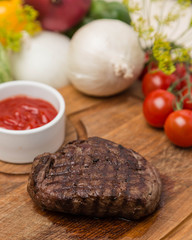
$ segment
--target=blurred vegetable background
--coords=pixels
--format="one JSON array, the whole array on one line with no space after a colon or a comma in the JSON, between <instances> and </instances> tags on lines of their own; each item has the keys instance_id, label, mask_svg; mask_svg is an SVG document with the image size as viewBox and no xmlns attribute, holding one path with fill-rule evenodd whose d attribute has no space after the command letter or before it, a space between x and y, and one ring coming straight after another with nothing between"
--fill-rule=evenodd
<instances>
[{"instance_id":1,"label":"blurred vegetable background","mask_svg":"<svg viewBox=\"0 0 192 240\"><path fill-rule=\"evenodd\" d=\"M22 52L17 54L17 61L11 60L11 67L13 74L13 79L20 79L24 77L33 80L46 82L46 76L41 75L32 76L24 74L18 74L21 70L21 64L17 63L20 69L18 72L16 63L22 58L23 50L19 51L21 47L25 49L25 54L30 50L33 39L38 37L34 35L41 35L46 30L63 34L71 38L75 32L83 26L98 19L116 19L133 26L138 35L141 47L147 54L148 58L146 62L148 66L152 64L157 66L168 75L175 70L175 62L188 61L187 56L187 49L191 44L190 32L191 26L191 9L189 0L179 0L177 5L175 0L166 1L162 0L155 1L147 0L142 1L138 0L110 1L112 0L65 0L24 0L2 0L0 3L0 42L5 48L13 60L16 57L12 57L12 52ZM56 79L48 80L47 83L55 87L59 87L68 83L66 74L64 74L61 84L54 84ZM66 43L63 52L60 47L62 54L64 51L62 62L66 62L67 56ZM46 62L41 60L44 64L40 64L43 72L47 69L51 69L49 64L46 69ZM59 72L59 65L55 76L61 76L58 78L62 80L62 73ZM33 62L31 62L31 69L30 73L35 71ZM58 62L56 55L61 55L57 52L54 56L54 62ZM47 56L51 56L50 50L51 46L47 50ZM57 45L56 39L52 46ZM26 31L32 38L26 36ZM58 61L61 61L61 57L58 57ZM29 53L29 58L32 59L31 56ZM26 68L25 64L22 68Z\"/></svg>"},{"instance_id":2,"label":"blurred vegetable background","mask_svg":"<svg viewBox=\"0 0 192 240\"><path fill-rule=\"evenodd\" d=\"M126 89L139 78L142 80L142 89L145 97L144 110L146 121L153 126L163 127L171 111L180 111L185 108L191 111L192 99L192 8L190 0L115 0L24 0L0 0L0 82L12 80L28 80L44 82L56 88L72 83L77 89L84 93L95 96L110 96ZM156 104L157 98L166 104L159 110ZM166 133L172 141L177 143L180 141L173 141L169 130L170 124L166 124ZM154 103L154 112L149 108L147 103ZM192 146L192 138L182 146ZM157 118L164 119L156 125ZM177 138L183 137L178 134ZM174 118L169 118L169 122ZM180 131L174 131L179 134ZM169 110L166 112L167 106Z\"/></svg>"},{"instance_id":3,"label":"blurred vegetable background","mask_svg":"<svg viewBox=\"0 0 192 240\"><path fill-rule=\"evenodd\" d=\"M122 21L130 25L131 21L131 18L129 12L127 8L124 4L118 2L112 1L113 2L109 2L102 0L92 0L91 3L90 9L89 10L85 17L74 27L69 30L64 34L66 34L70 37L72 37L75 32L81 27L86 24L94 20L101 19L117 19Z\"/></svg>"}]
</instances>

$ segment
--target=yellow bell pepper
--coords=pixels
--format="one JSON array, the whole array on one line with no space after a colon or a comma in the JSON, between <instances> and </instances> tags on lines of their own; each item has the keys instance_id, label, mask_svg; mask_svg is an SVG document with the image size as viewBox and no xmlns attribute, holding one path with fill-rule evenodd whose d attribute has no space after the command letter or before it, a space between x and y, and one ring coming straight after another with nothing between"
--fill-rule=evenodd
<instances>
[{"instance_id":1,"label":"yellow bell pepper","mask_svg":"<svg viewBox=\"0 0 192 240\"><path fill-rule=\"evenodd\" d=\"M0 43L6 47L6 48L10 48L15 51L18 51L20 47L20 41L22 37L22 31L26 31L30 34L32 35L37 32L40 31L41 28L39 23L36 19L38 15L37 11L35 10L30 6L26 5L22 6L22 0L1 0L0 3Z\"/></svg>"}]
</instances>

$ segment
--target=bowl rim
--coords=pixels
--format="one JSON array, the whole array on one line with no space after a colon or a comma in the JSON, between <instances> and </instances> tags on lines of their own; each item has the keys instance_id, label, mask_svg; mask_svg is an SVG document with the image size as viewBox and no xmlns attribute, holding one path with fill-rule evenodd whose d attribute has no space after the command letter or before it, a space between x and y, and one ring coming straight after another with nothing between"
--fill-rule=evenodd
<instances>
[{"instance_id":1,"label":"bowl rim","mask_svg":"<svg viewBox=\"0 0 192 240\"><path fill-rule=\"evenodd\" d=\"M53 94L55 96L59 103L59 110L55 118L53 119L48 123L42 126L36 128L25 130L12 130L4 128L0 128L0 133L12 135L25 135L38 133L43 131L51 127L57 123L62 117L64 115L66 106L65 101L63 97L59 92L59 91L52 87L44 83L31 81L27 80L17 80L13 81L7 82L0 84L0 90L5 88L17 86L24 86L22 85L29 86L35 86L47 90ZM48 101L48 102L52 104L52 103Z\"/></svg>"}]
</instances>

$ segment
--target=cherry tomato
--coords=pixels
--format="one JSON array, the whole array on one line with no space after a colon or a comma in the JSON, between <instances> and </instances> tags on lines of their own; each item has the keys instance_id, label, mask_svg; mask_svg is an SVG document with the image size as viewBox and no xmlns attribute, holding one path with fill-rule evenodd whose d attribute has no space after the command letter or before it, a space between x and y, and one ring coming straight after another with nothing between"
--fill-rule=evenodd
<instances>
[{"instance_id":1,"label":"cherry tomato","mask_svg":"<svg viewBox=\"0 0 192 240\"><path fill-rule=\"evenodd\" d=\"M177 63L176 66L176 71L172 74L175 75L176 79L177 80L185 77L185 76L187 72L186 68L186 64L184 63ZM186 86L187 86L187 84L186 79L184 79L176 86L176 90L180 90ZM190 78L191 84L192 82L192 75L191 73ZM190 71L192 70L191 68L192 66L190 66Z\"/></svg>"},{"instance_id":2,"label":"cherry tomato","mask_svg":"<svg viewBox=\"0 0 192 240\"><path fill-rule=\"evenodd\" d=\"M175 67L176 67L176 69L174 73L177 77L181 78L185 76L186 72L186 65L183 63L177 63Z\"/></svg>"},{"instance_id":3,"label":"cherry tomato","mask_svg":"<svg viewBox=\"0 0 192 240\"><path fill-rule=\"evenodd\" d=\"M166 75L166 74L159 70L158 71L150 72L147 73L144 77L142 83L142 90L144 95L146 96L151 92L157 89L162 89L166 90L176 79L176 76L174 74L170 75Z\"/></svg>"},{"instance_id":4,"label":"cherry tomato","mask_svg":"<svg viewBox=\"0 0 192 240\"><path fill-rule=\"evenodd\" d=\"M183 102L183 107L184 109L188 109L192 110L192 100L190 99L188 98L190 97L186 97ZM182 93L183 96L186 96L188 93L188 89L185 89ZM191 88L191 97L192 95L192 86Z\"/></svg>"},{"instance_id":5,"label":"cherry tomato","mask_svg":"<svg viewBox=\"0 0 192 240\"><path fill-rule=\"evenodd\" d=\"M149 124L155 127L159 127L160 128L164 126L165 121L169 114L173 111L173 107L175 99L175 96L171 93L165 90L159 89L152 92L148 95L144 101L143 106L143 112L146 119Z\"/></svg>"},{"instance_id":6,"label":"cherry tomato","mask_svg":"<svg viewBox=\"0 0 192 240\"><path fill-rule=\"evenodd\" d=\"M179 110L174 112L169 115L165 123L165 132L170 141L174 143L176 145L182 147L188 147L192 146L192 111L190 110L182 109L184 110Z\"/></svg>"},{"instance_id":7,"label":"cherry tomato","mask_svg":"<svg viewBox=\"0 0 192 240\"><path fill-rule=\"evenodd\" d=\"M158 63L154 61L150 61L150 59L151 53L147 51L145 53L145 64L143 69L140 75L139 79L142 80L145 75L146 74L151 70L159 68L158 67Z\"/></svg>"},{"instance_id":8,"label":"cherry tomato","mask_svg":"<svg viewBox=\"0 0 192 240\"><path fill-rule=\"evenodd\" d=\"M187 86L187 82L186 79L183 79L182 81L177 84L176 89L176 90L180 90ZM192 75L190 75L190 81L192 84ZM178 78L177 77L177 79L178 79Z\"/></svg>"},{"instance_id":9,"label":"cherry tomato","mask_svg":"<svg viewBox=\"0 0 192 240\"><path fill-rule=\"evenodd\" d=\"M152 63L147 62L144 67L141 74L140 75L140 80L143 80L144 76L149 72L158 68L158 66L156 62L150 62Z\"/></svg>"}]
</instances>

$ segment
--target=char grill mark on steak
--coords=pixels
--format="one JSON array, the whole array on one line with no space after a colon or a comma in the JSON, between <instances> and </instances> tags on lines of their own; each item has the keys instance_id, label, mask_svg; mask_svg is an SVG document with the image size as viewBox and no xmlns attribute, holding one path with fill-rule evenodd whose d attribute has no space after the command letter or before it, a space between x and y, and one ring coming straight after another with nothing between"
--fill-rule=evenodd
<instances>
[{"instance_id":1,"label":"char grill mark on steak","mask_svg":"<svg viewBox=\"0 0 192 240\"><path fill-rule=\"evenodd\" d=\"M71 142L54 154L46 153L35 158L29 178L28 191L33 200L42 207L51 210L62 211L66 213L80 214L99 217L112 216L118 216L131 219L138 219L151 213L156 209L160 198L161 186L160 179L155 169L141 156L132 150L107 140L95 137L84 140L79 140Z\"/></svg>"}]
</instances>

